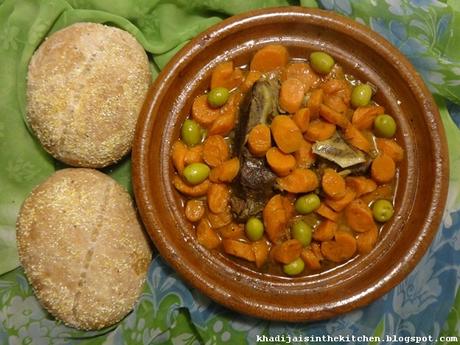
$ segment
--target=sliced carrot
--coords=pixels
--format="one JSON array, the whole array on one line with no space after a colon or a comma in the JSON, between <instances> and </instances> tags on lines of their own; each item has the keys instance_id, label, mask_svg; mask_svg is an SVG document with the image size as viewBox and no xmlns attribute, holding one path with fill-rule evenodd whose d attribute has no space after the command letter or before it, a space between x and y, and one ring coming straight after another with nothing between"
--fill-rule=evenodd
<instances>
[{"instance_id":1,"label":"sliced carrot","mask_svg":"<svg viewBox=\"0 0 460 345\"><path fill-rule=\"evenodd\" d=\"M322 177L322 182L321 180L323 190L329 198L336 200L340 199L344 197L346 193L346 186L344 178L334 170L329 168L326 168Z\"/></svg>"},{"instance_id":2,"label":"sliced carrot","mask_svg":"<svg viewBox=\"0 0 460 345\"><path fill-rule=\"evenodd\" d=\"M356 128L351 124L349 124L345 129L344 133L344 137L350 144L359 149L365 152L369 153L371 149L371 145L367 138Z\"/></svg>"},{"instance_id":3,"label":"sliced carrot","mask_svg":"<svg viewBox=\"0 0 460 345\"><path fill-rule=\"evenodd\" d=\"M383 153L374 159L371 166L371 175L374 181L380 184L387 183L391 181L394 177L396 173L396 167L395 163L391 157Z\"/></svg>"},{"instance_id":4,"label":"sliced carrot","mask_svg":"<svg viewBox=\"0 0 460 345\"><path fill-rule=\"evenodd\" d=\"M178 176L174 174L172 182L176 189L180 192L186 195L194 197L205 196L210 185L210 181L208 179L199 184L192 186L189 185Z\"/></svg>"},{"instance_id":5,"label":"sliced carrot","mask_svg":"<svg viewBox=\"0 0 460 345\"><path fill-rule=\"evenodd\" d=\"M273 147L268 150L266 155L266 159L271 169L279 176L286 176L294 169L296 164L296 160L293 155L284 153L276 147Z\"/></svg>"},{"instance_id":6,"label":"sliced carrot","mask_svg":"<svg viewBox=\"0 0 460 345\"><path fill-rule=\"evenodd\" d=\"M217 87L221 86L222 87L226 87L225 85L227 80L230 79L234 69L234 66L233 61L227 61L220 63L214 67L214 68L211 75L211 81L210 85L211 89Z\"/></svg>"},{"instance_id":7,"label":"sliced carrot","mask_svg":"<svg viewBox=\"0 0 460 345\"><path fill-rule=\"evenodd\" d=\"M188 152L188 148L187 147L182 141L178 140L176 140L172 146L171 151L171 156L173 163L173 164L177 171L181 174L184 169L185 165L185 158Z\"/></svg>"},{"instance_id":8,"label":"sliced carrot","mask_svg":"<svg viewBox=\"0 0 460 345\"><path fill-rule=\"evenodd\" d=\"M249 71L246 76L246 77L243 82L240 86L240 89L242 92L246 92L250 90L255 82L260 79L260 78L262 75L262 73L258 71Z\"/></svg>"},{"instance_id":9,"label":"sliced carrot","mask_svg":"<svg viewBox=\"0 0 460 345\"><path fill-rule=\"evenodd\" d=\"M347 117L341 113L337 111L334 110L328 106L323 104L320 105L319 113L321 116L329 122L338 126L342 128L346 128L350 123Z\"/></svg>"},{"instance_id":10,"label":"sliced carrot","mask_svg":"<svg viewBox=\"0 0 460 345\"><path fill-rule=\"evenodd\" d=\"M355 197L358 198L363 195L371 192L375 190L377 187L376 183L372 180L362 176L349 176L345 178L345 179L347 186L352 189L355 193Z\"/></svg>"},{"instance_id":11,"label":"sliced carrot","mask_svg":"<svg viewBox=\"0 0 460 345\"><path fill-rule=\"evenodd\" d=\"M296 214L294 204L296 199L294 194L288 194L282 198L282 203L286 216L287 219L293 218L292 217Z\"/></svg>"},{"instance_id":12,"label":"sliced carrot","mask_svg":"<svg viewBox=\"0 0 460 345\"><path fill-rule=\"evenodd\" d=\"M315 119L319 117L319 112L320 106L323 102L323 90L321 89L315 89L311 94L307 105L310 110L310 117L311 119Z\"/></svg>"},{"instance_id":13,"label":"sliced carrot","mask_svg":"<svg viewBox=\"0 0 460 345\"><path fill-rule=\"evenodd\" d=\"M207 214L206 215L213 229L216 229L221 228L231 223L233 219L232 215L229 209L228 209L223 212L219 213L207 212Z\"/></svg>"},{"instance_id":14,"label":"sliced carrot","mask_svg":"<svg viewBox=\"0 0 460 345\"><path fill-rule=\"evenodd\" d=\"M369 231L363 232L365 233L360 233L357 237L357 244L358 252L362 254L366 254L370 252L374 247L377 241L378 235L378 233L377 228L374 228Z\"/></svg>"},{"instance_id":15,"label":"sliced carrot","mask_svg":"<svg viewBox=\"0 0 460 345\"><path fill-rule=\"evenodd\" d=\"M256 267L260 268L264 265L268 258L269 249L270 249L265 239L261 239L263 240L257 241L252 243L252 248L255 258Z\"/></svg>"},{"instance_id":16,"label":"sliced carrot","mask_svg":"<svg viewBox=\"0 0 460 345\"><path fill-rule=\"evenodd\" d=\"M185 211L185 215L188 220L192 222L196 222L200 220L204 215L205 211L205 205L203 201L195 199L191 199L186 202Z\"/></svg>"},{"instance_id":17,"label":"sliced carrot","mask_svg":"<svg viewBox=\"0 0 460 345\"><path fill-rule=\"evenodd\" d=\"M318 119L311 122L310 123L304 135L305 139L312 141L320 141L328 139L335 133L336 129L335 125Z\"/></svg>"},{"instance_id":18,"label":"sliced carrot","mask_svg":"<svg viewBox=\"0 0 460 345\"><path fill-rule=\"evenodd\" d=\"M354 231L359 232L363 232L370 231L376 228L376 225L373 218L372 212L368 206L360 199L356 199L347 206L345 210L345 218L347 223Z\"/></svg>"},{"instance_id":19,"label":"sliced carrot","mask_svg":"<svg viewBox=\"0 0 460 345\"><path fill-rule=\"evenodd\" d=\"M359 107L353 112L352 119L352 123L357 129L361 130L366 129L370 129L373 125L374 120L378 114L384 114L384 108L381 106L366 106L364 107Z\"/></svg>"},{"instance_id":20,"label":"sliced carrot","mask_svg":"<svg viewBox=\"0 0 460 345\"><path fill-rule=\"evenodd\" d=\"M280 244L278 244L272 248L272 254L274 259L280 263L287 264L293 261L299 257L302 251L302 246L301 242L295 239L291 239L285 241Z\"/></svg>"},{"instance_id":21,"label":"sliced carrot","mask_svg":"<svg viewBox=\"0 0 460 345\"><path fill-rule=\"evenodd\" d=\"M252 248L252 245L248 243L236 240L230 239L225 239L222 241L224 252L226 253L240 258L248 261L253 262L256 260L255 255Z\"/></svg>"},{"instance_id":22,"label":"sliced carrot","mask_svg":"<svg viewBox=\"0 0 460 345\"><path fill-rule=\"evenodd\" d=\"M392 158L395 162L399 162L403 160L404 156L404 149L393 140L391 139L380 138L376 138L376 143L378 148L380 152L385 154Z\"/></svg>"},{"instance_id":23,"label":"sliced carrot","mask_svg":"<svg viewBox=\"0 0 460 345\"><path fill-rule=\"evenodd\" d=\"M289 55L286 47L282 45L272 44L273 45L268 45L256 52L251 61L250 66L250 70L255 71L265 72L269 72L284 67L288 63Z\"/></svg>"},{"instance_id":24,"label":"sliced carrot","mask_svg":"<svg viewBox=\"0 0 460 345\"><path fill-rule=\"evenodd\" d=\"M238 174L240 167L239 158L235 157L231 159L224 162L220 165L212 169L210 173L209 179L213 182L217 183L220 182L227 183L232 181Z\"/></svg>"},{"instance_id":25,"label":"sliced carrot","mask_svg":"<svg viewBox=\"0 0 460 345\"><path fill-rule=\"evenodd\" d=\"M349 83L344 79L330 79L321 86L325 93L329 96L324 98L325 100L333 96L337 96L341 98L345 106L348 107L350 102L351 94L351 89Z\"/></svg>"},{"instance_id":26,"label":"sliced carrot","mask_svg":"<svg viewBox=\"0 0 460 345\"><path fill-rule=\"evenodd\" d=\"M251 154L257 157L263 157L271 147L271 134L270 127L264 124L258 124L250 130L247 141L248 147Z\"/></svg>"},{"instance_id":27,"label":"sliced carrot","mask_svg":"<svg viewBox=\"0 0 460 345\"><path fill-rule=\"evenodd\" d=\"M244 235L244 226L241 224L239 224L232 222L222 227L216 229L216 230L220 235L222 238L227 239L239 239L243 237Z\"/></svg>"},{"instance_id":28,"label":"sliced carrot","mask_svg":"<svg viewBox=\"0 0 460 345\"><path fill-rule=\"evenodd\" d=\"M310 109L308 108L302 108L295 112L296 113L292 116L292 120L296 123L297 127L301 130L302 133L306 131L308 128L310 120Z\"/></svg>"},{"instance_id":29,"label":"sliced carrot","mask_svg":"<svg viewBox=\"0 0 460 345\"><path fill-rule=\"evenodd\" d=\"M311 166L315 161L315 156L313 152L312 151L312 146L308 141L304 140L303 140L300 147L299 148L294 154L296 161L297 167L299 168L303 168L307 169L311 167Z\"/></svg>"},{"instance_id":30,"label":"sliced carrot","mask_svg":"<svg viewBox=\"0 0 460 345\"><path fill-rule=\"evenodd\" d=\"M277 184L280 189L292 193L304 193L312 191L316 189L319 185L318 177L312 170L308 169L299 168L295 168L290 174L285 177L277 178Z\"/></svg>"},{"instance_id":31,"label":"sliced carrot","mask_svg":"<svg viewBox=\"0 0 460 345\"><path fill-rule=\"evenodd\" d=\"M365 204L370 204L375 201L379 199L384 199L391 200L393 195L393 188L392 186L388 184L384 184L379 186L373 191L362 196L361 198Z\"/></svg>"},{"instance_id":32,"label":"sliced carrot","mask_svg":"<svg viewBox=\"0 0 460 345\"><path fill-rule=\"evenodd\" d=\"M355 254L357 247L356 241L354 237L350 233L342 231L337 231L335 235L335 241L326 241L322 242L321 247L321 251L325 258L331 261L336 263L340 263L345 261L349 259Z\"/></svg>"},{"instance_id":33,"label":"sliced carrot","mask_svg":"<svg viewBox=\"0 0 460 345\"><path fill-rule=\"evenodd\" d=\"M190 148L189 147L185 156L185 163L186 165L194 163L198 163L203 161L203 145L197 145L195 146Z\"/></svg>"},{"instance_id":34,"label":"sliced carrot","mask_svg":"<svg viewBox=\"0 0 460 345\"><path fill-rule=\"evenodd\" d=\"M324 82L321 86L321 87L326 94L332 94L348 88L348 85L346 81L341 79L337 79L333 78L335 79L330 79Z\"/></svg>"},{"instance_id":35,"label":"sliced carrot","mask_svg":"<svg viewBox=\"0 0 460 345\"><path fill-rule=\"evenodd\" d=\"M213 108L209 105L206 94L200 95L195 98L192 107L192 118L201 125L206 128L210 126L221 114L221 108Z\"/></svg>"},{"instance_id":36,"label":"sliced carrot","mask_svg":"<svg viewBox=\"0 0 460 345\"><path fill-rule=\"evenodd\" d=\"M329 95L324 99L323 104L337 112L343 115L347 112L348 108L348 106L344 101L343 97L340 96L336 94L331 94L333 95Z\"/></svg>"},{"instance_id":37,"label":"sliced carrot","mask_svg":"<svg viewBox=\"0 0 460 345\"><path fill-rule=\"evenodd\" d=\"M321 263L319 259L310 248L304 248L301 253L301 257L305 264L307 268L311 269L312 270L319 270L321 267Z\"/></svg>"},{"instance_id":38,"label":"sliced carrot","mask_svg":"<svg viewBox=\"0 0 460 345\"><path fill-rule=\"evenodd\" d=\"M330 220L326 219L321 222L315 229L313 233L313 239L319 241L328 241L333 239L338 226L336 225L338 224Z\"/></svg>"},{"instance_id":39,"label":"sliced carrot","mask_svg":"<svg viewBox=\"0 0 460 345\"><path fill-rule=\"evenodd\" d=\"M300 109L301 104L304 97L305 91L303 83L299 80L295 78L289 78L282 82L281 84L279 96L279 104L282 109L289 113L294 113Z\"/></svg>"},{"instance_id":40,"label":"sliced carrot","mask_svg":"<svg viewBox=\"0 0 460 345\"><path fill-rule=\"evenodd\" d=\"M219 135L226 136L235 127L237 114L240 101L243 95L239 92L234 92L230 95L226 104L221 108L220 112L220 116L216 118L214 122L211 125L208 132L209 135Z\"/></svg>"},{"instance_id":41,"label":"sliced carrot","mask_svg":"<svg viewBox=\"0 0 460 345\"><path fill-rule=\"evenodd\" d=\"M264 208L263 213L263 220L266 234L271 242L276 243L282 238L286 235L286 225L289 218L286 211L284 204L283 198L280 194L276 194L268 201Z\"/></svg>"},{"instance_id":42,"label":"sliced carrot","mask_svg":"<svg viewBox=\"0 0 460 345\"><path fill-rule=\"evenodd\" d=\"M210 85L211 89L218 87L224 87L231 90L239 86L242 82L244 77L242 71L238 68L234 69L233 61L228 61L219 64L214 68L211 76L211 81Z\"/></svg>"},{"instance_id":43,"label":"sliced carrot","mask_svg":"<svg viewBox=\"0 0 460 345\"><path fill-rule=\"evenodd\" d=\"M348 187L347 186L345 194L341 199L337 199L337 200L326 198L325 203L335 211L338 212L342 211L351 201L353 201L356 195L356 192L352 189Z\"/></svg>"},{"instance_id":44,"label":"sliced carrot","mask_svg":"<svg viewBox=\"0 0 460 345\"><path fill-rule=\"evenodd\" d=\"M241 85L244 80L244 75L243 71L239 68L235 68L232 74L232 76L230 80L227 85L228 86L227 89L231 90Z\"/></svg>"},{"instance_id":45,"label":"sliced carrot","mask_svg":"<svg viewBox=\"0 0 460 345\"><path fill-rule=\"evenodd\" d=\"M321 248L320 243L316 242L312 242L310 245L310 247L312 251L315 255L320 261L324 260L324 257L321 252Z\"/></svg>"},{"instance_id":46,"label":"sliced carrot","mask_svg":"<svg viewBox=\"0 0 460 345\"><path fill-rule=\"evenodd\" d=\"M224 184L212 183L207 192L207 201L209 209L214 213L219 213L224 212L227 208L230 198L230 191L228 186Z\"/></svg>"},{"instance_id":47,"label":"sliced carrot","mask_svg":"<svg viewBox=\"0 0 460 345\"><path fill-rule=\"evenodd\" d=\"M302 84L306 93L319 79L318 75L313 71L309 64L302 62L292 62L287 65L283 72L281 77L282 81L286 80L290 78L295 78L299 80Z\"/></svg>"},{"instance_id":48,"label":"sliced carrot","mask_svg":"<svg viewBox=\"0 0 460 345\"><path fill-rule=\"evenodd\" d=\"M326 205L323 203L319 204L321 205L314 211L323 217L330 220L335 222L338 220L339 216L339 214L334 211Z\"/></svg>"},{"instance_id":49,"label":"sliced carrot","mask_svg":"<svg viewBox=\"0 0 460 345\"><path fill-rule=\"evenodd\" d=\"M229 149L227 144L224 138L220 135L212 135L207 137L203 145L203 160L211 167L217 167L229 158Z\"/></svg>"},{"instance_id":50,"label":"sliced carrot","mask_svg":"<svg viewBox=\"0 0 460 345\"><path fill-rule=\"evenodd\" d=\"M197 238L198 242L206 248L209 249L213 249L219 246L221 241L220 237L217 234L211 227L207 219L203 218L205 219L201 219L197 227Z\"/></svg>"},{"instance_id":51,"label":"sliced carrot","mask_svg":"<svg viewBox=\"0 0 460 345\"><path fill-rule=\"evenodd\" d=\"M208 133L211 135L222 135L224 136L228 134L235 126L236 116L235 112L230 111L225 113L217 118L212 124L210 128Z\"/></svg>"},{"instance_id":52,"label":"sliced carrot","mask_svg":"<svg viewBox=\"0 0 460 345\"><path fill-rule=\"evenodd\" d=\"M281 150L286 153L291 153L299 149L303 138L300 130L295 123L289 116L283 115L277 115L273 120L271 124L271 131L277 146Z\"/></svg>"}]
</instances>

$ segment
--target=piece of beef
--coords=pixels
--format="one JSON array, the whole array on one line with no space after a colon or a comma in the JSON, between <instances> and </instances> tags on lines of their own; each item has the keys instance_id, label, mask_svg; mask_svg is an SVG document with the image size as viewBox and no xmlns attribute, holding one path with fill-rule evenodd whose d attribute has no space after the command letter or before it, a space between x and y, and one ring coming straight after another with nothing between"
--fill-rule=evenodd
<instances>
[{"instance_id":1,"label":"piece of beef","mask_svg":"<svg viewBox=\"0 0 460 345\"><path fill-rule=\"evenodd\" d=\"M246 95L240 107L238 122L235 130L234 145L234 149L240 160L240 170L239 174L232 184L232 197L231 201L232 211L235 217L239 221L245 221L250 217L256 215L262 211L266 202L273 194L273 187L276 176L269 168L264 158L253 157L245 146L247 135L252 128L258 124L267 123L271 120L271 116L276 114L278 107L279 79L268 79L262 78L255 83L253 87Z\"/></svg>"}]
</instances>

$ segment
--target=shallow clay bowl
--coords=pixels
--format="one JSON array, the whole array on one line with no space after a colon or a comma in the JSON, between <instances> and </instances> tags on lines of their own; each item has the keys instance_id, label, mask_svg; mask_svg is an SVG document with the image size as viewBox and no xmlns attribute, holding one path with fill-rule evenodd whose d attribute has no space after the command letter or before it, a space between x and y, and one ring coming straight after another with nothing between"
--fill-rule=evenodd
<instances>
[{"instance_id":1,"label":"shallow clay bowl","mask_svg":"<svg viewBox=\"0 0 460 345\"><path fill-rule=\"evenodd\" d=\"M401 281L411 271L430 245L440 222L447 192L448 170L446 143L438 112L431 95L413 67L401 53L380 36L364 26L331 12L293 7L252 11L230 18L211 28L187 44L166 66L150 90L138 124L133 151L133 178L135 195L141 216L147 230L160 253L185 281L219 303L237 311L254 316L274 320L304 321L328 318L365 305L382 295ZM309 276L294 278L265 275L235 262L216 251L209 251L197 243L192 225L185 219L182 199L171 183L174 169L170 160L171 144L179 137L181 124L188 115L194 98L208 87L211 70L220 62L232 59L236 65L245 65L256 50L269 43L280 43L288 47L291 57L308 57L310 51L323 50L331 54L346 72L377 86L378 91L374 99L396 118L398 125L398 138L405 150L405 159L400 165L394 217L383 227L376 247L368 255L360 256L332 270Z\"/></svg>"}]
</instances>

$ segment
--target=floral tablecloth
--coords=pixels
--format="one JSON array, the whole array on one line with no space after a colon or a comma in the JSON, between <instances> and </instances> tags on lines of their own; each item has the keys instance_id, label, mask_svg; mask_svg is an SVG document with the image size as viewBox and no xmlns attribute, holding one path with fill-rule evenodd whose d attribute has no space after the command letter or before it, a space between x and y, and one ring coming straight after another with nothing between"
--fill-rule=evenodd
<instances>
[{"instance_id":1,"label":"floral tablecloth","mask_svg":"<svg viewBox=\"0 0 460 345\"><path fill-rule=\"evenodd\" d=\"M380 343L452 343L457 336L460 344L460 203L460 29L460 1L414 0L305 0L300 2L292 0L61 0L0 0L0 311L0 344L251 344L265 340L275 343L324 343L377 344L380 336ZM97 332L82 332L67 327L53 319L38 303L18 262L15 240L15 220L21 203L33 187L62 166L45 153L28 131L23 119L25 104L25 79L28 62L33 52L46 35L75 22L84 21L100 22L120 27L132 33L150 54L154 76L176 51L199 32L231 15L255 8L284 5L317 6L338 12L367 25L387 38L410 59L436 97L448 139L451 176L447 204L439 231L427 253L411 274L400 284L383 297L366 307L327 321L311 323L279 323L250 318L225 309L185 284L161 258L156 256L150 267L145 289L134 311L117 325ZM116 166L105 170L131 191L129 157Z\"/></svg>"}]
</instances>

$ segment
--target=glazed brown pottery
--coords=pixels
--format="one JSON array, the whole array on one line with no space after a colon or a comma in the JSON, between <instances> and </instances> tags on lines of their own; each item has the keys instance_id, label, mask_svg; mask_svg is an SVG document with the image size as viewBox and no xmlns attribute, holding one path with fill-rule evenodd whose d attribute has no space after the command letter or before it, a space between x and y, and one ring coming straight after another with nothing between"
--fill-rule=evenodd
<instances>
[{"instance_id":1,"label":"glazed brown pottery","mask_svg":"<svg viewBox=\"0 0 460 345\"><path fill-rule=\"evenodd\" d=\"M408 275L428 248L438 228L446 199L448 182L448 158L445 138L439 115L431 95L413 67L401 53L380 36L364 26L336 14L320 10L288 7L256 11L233 17L211 28L187 44L166 66L150 90L138 123L133 152L133 180L136 199L142 219L159 252L184 280L217 302L239 312L267 319L297 321L324 319L365 305L381 296ZM208 88L211 69L220 62L232 59L236 65L247 64L253 53L268 43L280 43L287 46L292 57L307 57L310 51L321 50L330 53L346 72L377 86L378 91L374 99L397 119L399 140L406 152L404 161L400 165L394 217L382 228L377 245L370 254L356 258L334 269L313 275L294 278L266 275L239 264L216 251L209 251L197 243L192 225L185 219L181 195L171 185L174 169L170 160L171 143L179 137L180 126L189 113L193 98Z\"/></svg>"}]
</instances>

